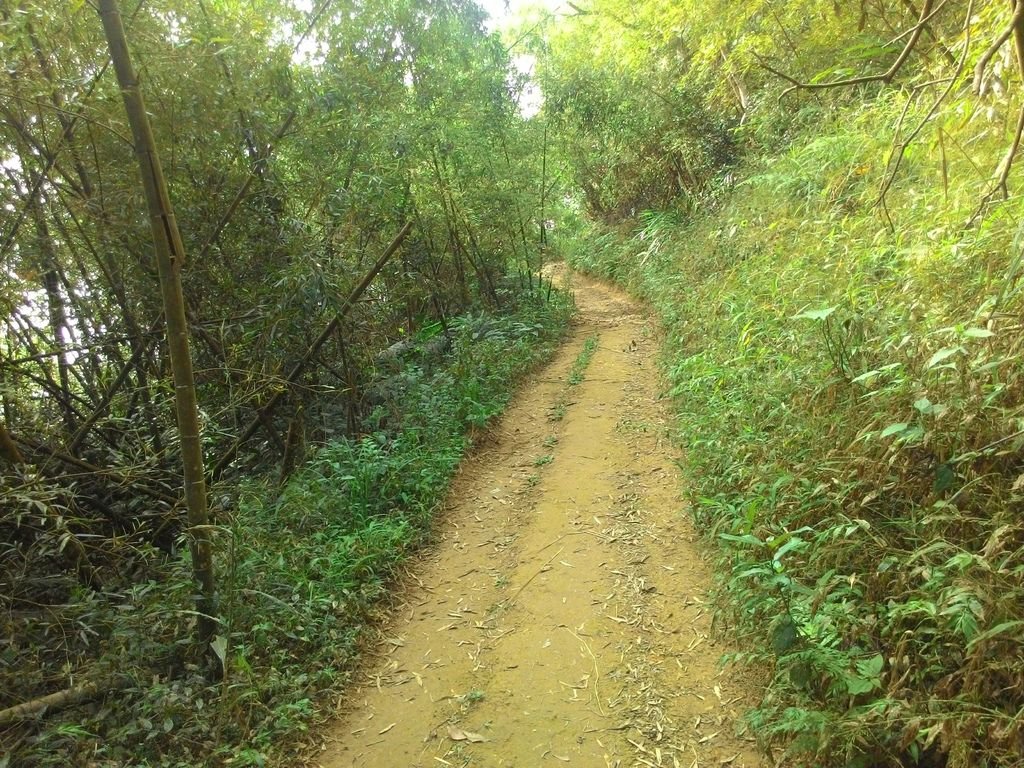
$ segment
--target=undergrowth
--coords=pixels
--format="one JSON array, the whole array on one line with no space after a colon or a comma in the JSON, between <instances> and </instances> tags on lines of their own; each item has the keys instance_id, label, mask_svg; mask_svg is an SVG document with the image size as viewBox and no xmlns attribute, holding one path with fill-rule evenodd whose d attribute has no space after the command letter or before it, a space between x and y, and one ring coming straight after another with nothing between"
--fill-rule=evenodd
<instances>
[{"instance_id":1,"label":"undergrowth","mask_svg":"<svg viewBox=\"0 0 1024 768\"><path fill-rule=\"evenodd\" d=\"M892 224L877 204L885 157L902 104L883 98L871 105L816 111L814 128L795 135L787 149L752 160L727 178L696 219L684 220L672 212L647 212L631 229L591 229L570 259L577 267L620 281L656 304L666 326L665 363L693 517L719 546L719 625L739 633L740 659L769 668L771 685L747 721L772 757L810 766L1021 766L1024 753L1024 467L1024 395L1021 276L1024 207L1019 196L992 208L977 226L964 227L991 183L987 170L963 153L941 157L915 144L886 202ZM944 127L976 157L998 157L1006 138L1005 114L955 113Z\"/></svg>"},{"instance_id":2,"label":"undergrowth","mask_svg":"<svg viewBox=\"0 0 1024 768\"><path fill-rule=\"evenodd\" d=\"M390 383L390 395L369 421L364 436L328 443L281 488L268 481L250 481L240 489L232 511L217 522L218 561L222 563L221 630L213 645L226 673L221 684L211 684L189 663L187 626L194 621L188 562L176 560L161 564L162 581L137 584L131 593L112 600L84 591L67 607L57 631L65 632L67 647L96 642L103 647L89 677L119 680L125 688L106 697L100 706L49 717L39 728L6 733L0 767L29 766L263 766L293 759L320 706L343 687L364 631L402 559L429 537L432 517L474 432L502 411L519 376L550 355L567 326L572 307L569 295L557 291L519 295L516 308L501 316L467 316L450 322L451 353L428 371L411 361ZM29 635L4 654L13 670L20 654L33 652Z\"/></svg>"}]
</instances>

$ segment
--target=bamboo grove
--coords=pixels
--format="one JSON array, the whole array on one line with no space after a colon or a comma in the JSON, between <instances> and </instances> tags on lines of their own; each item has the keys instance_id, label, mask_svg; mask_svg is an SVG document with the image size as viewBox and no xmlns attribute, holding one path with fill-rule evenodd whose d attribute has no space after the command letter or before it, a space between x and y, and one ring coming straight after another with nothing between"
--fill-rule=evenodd
<instances>
[{"instance_id":1,"label":"bamboo grove","mask_svg":"<svg viewBox=\"0 0 1024 768\"><path fill-rule=\"evenodd\" d=\"M469 2L241 2L206 0L104 3L13 0L0 3L0 50L5 66L0 91L0 475L0 577L5 627L21 669L17 685L5 674L4 706L57 692L73 702L98 691L79 662L101 655L111 627L69 617L91 604L129 611L139 585L182 579L188 562L197 580L174 586L196 601L175 607L182 652L167 663L223 672L225 626L211 550L232 538L239 480L256 472L285 481L319 445L387 428L396 393L386 380L403 354L432 339L432 352L446 353L459 326L471 333L485 314L513 312L527 294L538 297L543 163L535 125L520 116L522 81L498 37L485 31L483 11ZM128 685L106 674L104 686ZM7 710L5 722L25 715Z\"/></svg>"}]
</instances>

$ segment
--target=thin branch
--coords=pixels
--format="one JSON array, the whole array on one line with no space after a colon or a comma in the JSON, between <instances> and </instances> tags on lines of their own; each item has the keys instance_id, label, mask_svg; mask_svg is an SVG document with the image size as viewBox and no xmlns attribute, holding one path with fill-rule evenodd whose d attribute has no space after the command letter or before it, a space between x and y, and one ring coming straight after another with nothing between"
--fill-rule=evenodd
<instances>
[{"instance_id":1,"label":"thin branch","mask_svg":"<svg viewBox=\"0 0 1024 768\"><path fill-rule=\"evenodd\" d=\"M1007 183L1014 160L1024 137L1024 105L1022 105L1019 114L1012 142L1000 165L1000 171L995 185L983 198L977 209L965 226L969 228L978 220L997 194L1001 192L1004 200L1009 197Z\"/></svg>"},{"instance_id":2,"label":"thin branch","mask_svg":"<svg viewBox=\"0 0 1024 768\"><path fill-rule=\"evenodd\" d=\"M931 28L926 26L925 31L936 44L949 64L955 66L957 59ZM912 14L917 15L919 12L911 0L902 0L903 4ZM911 31L909 31L895 38L892 42L896 42ZM941 5L934 10L932 15L936 14L941 6ZM945 5L945 0L941 3Z\"/></svg>"},{"instance_id":3,"label":"thin branch","mask_svg":"<svg viewBox=\"0 0 1024 768\"><path fill-rule=\"evenodd\" d=\"M906 30L890 40L885 47L895 44L908 35L912 34L918 29L923 27L937 15L946 4L947 0L942 0L931 12L926 18L922 18L915 26ZM904 1L908 8L913 8L912 4Z\"/></svg>"},{"instance_id":4,"label":"thin branch","mask_svg":"<svg viewBox=\"0 0 1024 768\"><path fill-rule=\"evenodd\" d=\"M975 94L980 94L985 71L992 59L1013 34L1016 27L1024 18L1024 2L1017 2L1009 24L984 53L975 66L972 90Z\"/></svg>"},{"instance_id":5,"label":"thin branch","mask_svg":"<svg viewBox=\"0 0 1024 768\"><path fill-rule=\"evenodd\" d=\"M294 384L323 345L334 332L380 271L399 248L412 229L413 222L409 220L391 242L377 261L352 290L334 317L310 346L305 355L292 368L285 379L288 384ZM251 437L261 425L263 418L271 413L288 389L280 387L266 403L258 408L257 414L211 469L211 480L216 481L238 453L243 443Z\"/></svg>"},{"instance_id":6,"label":"thin branch","mask_svg":"<svg viewBox=\"0 0 1024 768\"><path fill-rule=\"evenodd\" d=\"M936 99L926 114L915 128L899 146L894 160L890 160L886 167L891 168L881 186L877 204L884 207L885 197L894 182L897 173L907 150L912 143L931 119L959 81L965 68L971 42L971 19L973 14L974 0L970 0L964 23L964 29L965 39L963 52L959 61L954 75L950 78L946 88ZM933 83L919 85L915 90L919 90Z\"/></svg>"},{"instance_id":7,"label":"thin branch","mask_svg":"<svg viewBox=\"0 0 1024 768\"><path fill-rule=\"evenodd\" d=\"M875 82L891 83L896 75L910 56L921 36L927 21L931 16L934 0L925 0L918 23L910 31L911 35L900 54L887 71L878 75L869 75L823 83L798 83L788 88L780 95L780 99L797 89L816 90L865 84Z\"/></svg>"},{"instance_id":8,"label":"thin branch","mask_svg":"<svg viewBox=\"0 0 1024 768\"><path fill-rule=\"evenodd\" d=\"M251 166L249 174L239 189L229 205L200 249L194 260L198 263L202 263L212 247L216 244L220 236L246 195L253 181L259 177L261 169L265 164L276 142L282 138L294 120L296 113L292 110L285 118L282 124L264 150Z\"/></svg>"},{"instance_id":9,"label":"thin branch","mask_svg":"<svg viewBox=\"0 0 1024 768\"><path fill-rule=\"evenodd\" d=\"M292 55L294 56L298 51L305 39L311 34L323 15L330 5L332 0L324 0L321 5L310 14L307 26L294 45Z\"/></svg>"},{"instance_id":10,"label":"thin branch","mask_svg":"<svg viewBox=\"0 0 1024 768\"><path fill-rule=\"evenodd\" d=\"M755 51L751 51L752 54L762 68L775 75L787 81L796 87L800 87L802 83L794 78L770 65L764 57L763 57Z\"/></svg>"}]
</instances>

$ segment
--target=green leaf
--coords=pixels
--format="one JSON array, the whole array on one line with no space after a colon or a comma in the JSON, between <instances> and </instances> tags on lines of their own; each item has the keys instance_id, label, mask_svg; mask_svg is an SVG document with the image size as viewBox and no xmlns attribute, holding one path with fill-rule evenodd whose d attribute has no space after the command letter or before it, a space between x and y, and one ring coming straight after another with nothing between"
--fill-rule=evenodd
<instances>
[{"instance_id":1,"label":"green leaf","mask_svg":"<svg viewBox=\"0 0 1024 768\"><path fill-rule=\"evenodd\" d=\"M723 533L718 536L723 540L741 544L756 546L761 546L763 542L751 534L737 535Z\"/></svg>"},{"instance_id":2,"label":"green leaf","mask_svg":"<svg viewBox=\"0 0 1024 768\"><path fill-rule=\"evenodd\" d=\"M774 553L773 558L776 561L780 561L784 555L791 551L799 549L803 549L807 547L807 542L800 538L794 536L785 543Z\"/></svg>"},{"instance_id":3,"label":"green leaf","mask_svg":"<svg viewBox=\"0 0 1024 768\"><path fill-rule=\"evenodd\" d=\"M227 638L218 634L210 643L210 647L220 660L222 664L225 662L227 646Z\"/></svg>"},{"instance_id":4,"label":"green leaf","mask_svg":"<svg viewBox=\"0 0 1024 768\"><path fill-rule=\"evenodd\" d=\"M964 610L957 618L955 625L965 639L969 642L977 636L978 632L978 624L977 619L973 613L968 610Z\"/></svg>"},{"instance_id":5,"label":"green leaf","mask_svg":"<svg viewBox=\"0 0 1024 768\"><path fill-rule=\"evenodd\" d=\"M1014 620L1001 623L975 636L969 641L967 646L968 650L972 650L976 645L982 642L993 638L1012 630L1024 629L1024 620Z\"/></svg>"},{"instance_id":6,"label":"green leaf","mask_svg":"<svg viewBox=\"0 0 1024 768\"><path fill-rule=\"evenodd\" d=\"M891 424L882 431L881 436L883 439L906 431L909 423L903 422Z\"/></svg>"},{"instance_id":7,"label":"green leaf","mask_svg":"<svg viewBox=\"0 0 1024 768\"><path fill-rule=\"evenodd\" d=\"M794 316L793 319L808 319L818 321L822 321L828 318L836 311L837 307L833 306L815 310L806 310Z\"/></svg>"},{"instance_id":8,"label":"green leaf","mask_svg":"<svg viewBox=\"0 0 1024 768\"><path fill-rule=\"evenodd\" d=\"M859 383L875 377L881 374L881 370L875 369L874 370L870 370L855 377L851 381L851 383Z\"/></svg>"},{"instance_id":9,"label":"green leaf","mask_svg":"<svg viewBox=\"0 0 1024 768\"><path fill-rule=\"evenodd\" d=\"M868 693L875 688L877 681L864 678L852 675L846 675L843 679L847 687L848 692L852 695Z\"/></svg>"},{"instance_id":10,"label":"green leaf","mask_svg":"<svg viewBox=\"0 0 1024 768\"><path fill-rule=\"evenodd\" d=\"M936 469L936 475L933 484L933 490L937 493L941 493L949 489L955 482L957 475L949 463L941 463Z\"/></svg>"},{"instance_id":11,"label":"green leaf","mask_svg":"<svg viewBox=\"0 0 1024 768\"><path fill-rule=\"evenodd\" d=\"M805 662L800 662L792 666L789 671L790 680L799 688L803 688L807 686L813 678L812 671L810 665Z\"/></svg>"},{"instance_id":12,"label":"green leaf","mask_svg":"<svg viewBox=\"0 0 1024 768\"><path fill-rule=\"evenodd\" d=\"M972 338L989 338L995 336L995 333L987 329L976 327L964 330L963 335Z\"/></svg>"},{"instance_id":13,"label":"green leaf","mask_svg":"<svg viewBox=\"0 0 1024 768\"><path fill-rule=\"evenodd\" d=\"M772 637L772 645L773 649L777 655L782 655L794 646L799 636L799 633L796 626L791 619L787 617L774 629Z\"/></svg>"},{"instance_id":14,"label":"green leaf","mask_svg":"<svg viewBox=\"0 0 1024 768\"><path fill-rule=\"evenodd\" d=\"M940 363L946 360L955 354L961 351L961 347L947 347L934 353L925 366L925 370L929 370Z\"/></svg>"},{"instance_id":15,"label":"green leaf","mask_svg":"<svg viewBox=\"0 0 1024 768\"><path fill-rule=\"evenodd\" d=\"M881 654L877 654L869 659L858 661L856 664L858 671L863 677L875 679L879 678L884 666L884 659Z\"/></svg>"}]
</instances>

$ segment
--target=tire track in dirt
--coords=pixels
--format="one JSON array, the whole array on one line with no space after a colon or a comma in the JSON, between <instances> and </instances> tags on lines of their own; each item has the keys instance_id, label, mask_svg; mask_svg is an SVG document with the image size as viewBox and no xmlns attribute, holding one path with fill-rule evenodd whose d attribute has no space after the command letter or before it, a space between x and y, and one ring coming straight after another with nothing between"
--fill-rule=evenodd
<instances>
[{"instance_id":1,"label":"tire track in dirt","mask_svg":"<svg viewBox=\"0 0 1024 768\"><path fill-rule=\"evenodd\" d=\"M672 447L667 438L667 414L659 401L655 327L639 307L617 290L582 276L572 277L580 314L571 339L516 397L484 445L463 463L438 526L438 544L415 564L403 604L346 695L339 718L313 763L323 768L433 766L534 768L541 765L614 766L762 766L752 742L734 735L738 714L752 703L750 683L720 671L704 600L710 577L688 517L682 514ZM569 386L568 372L587 339L597 335L598 347L581 385Z\"/></svg>"}]
</instances>

